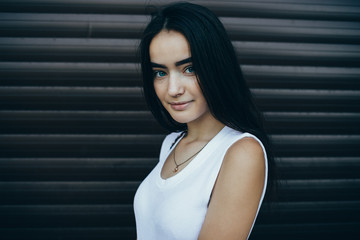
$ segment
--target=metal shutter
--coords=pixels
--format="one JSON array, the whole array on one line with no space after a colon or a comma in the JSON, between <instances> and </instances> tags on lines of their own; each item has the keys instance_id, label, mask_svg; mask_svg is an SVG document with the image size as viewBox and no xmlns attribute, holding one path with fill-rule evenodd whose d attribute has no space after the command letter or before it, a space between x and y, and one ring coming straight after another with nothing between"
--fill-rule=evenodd
<instances>
[{"instance_id":1,"label":"metal shutter","mask_svg":"<svg viewBox=\"0 0 360 240\"><path fill-rule=\"evenodd\" d=\"M147 110L141 94L136 52L139 35L149 18L145 14L145 4L157 4L166 1L124 0L1 0L0 8L0 239L135 239L135 227L132 206L133 196L138 185L156 163L160 145L165 133L157 124ZM360 2L347 0L286 0L212 1L193 1L207 6L218 14L228 30L238 54L241 67L259 105L267 119L266 125L274 142L276 157L281 175L278 200L269 208L263 207L252 235L252 239L354 239L359 236L360 220Z\"/></svg>"}]
</instances>

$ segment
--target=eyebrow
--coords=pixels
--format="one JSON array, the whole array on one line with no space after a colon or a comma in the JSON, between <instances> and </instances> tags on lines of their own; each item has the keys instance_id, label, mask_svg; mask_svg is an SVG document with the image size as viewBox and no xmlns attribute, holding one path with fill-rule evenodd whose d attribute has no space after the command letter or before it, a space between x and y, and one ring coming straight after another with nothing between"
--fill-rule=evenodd
<instances>
[{"instance_id":1,"label":"eyebrow","mask_svg":"<svg viewBox=\"0 0 360 240\"><path fill-rule=\"evenodd\" d=\"M190 57L179 61L175 63L175 66L180 66L187 63L192 62L192 58ZM153 67L164 68L168 68L164 65L160 64L152 62L151 61L151 66Z\"/></svg>"}]
</instances>

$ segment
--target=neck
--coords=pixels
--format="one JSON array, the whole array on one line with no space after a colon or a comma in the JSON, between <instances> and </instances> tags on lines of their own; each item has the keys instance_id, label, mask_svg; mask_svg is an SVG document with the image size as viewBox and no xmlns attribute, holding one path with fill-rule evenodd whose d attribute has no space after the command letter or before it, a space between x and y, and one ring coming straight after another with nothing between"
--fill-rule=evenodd
<instances>
[{"instance_id":1,"label":"neck","mask_svg":"<svg viewBox=\"0 0 360 240\"><path fill-rule=\"evenodd\" d=\"M188 129L187 136L186 138L190 141L210 141L220 130L224 128L225 125L216 119L211 115L204 119L202 120L204 121L200 121L189 123L187 125Z\"/></svg>"}]
</instances>

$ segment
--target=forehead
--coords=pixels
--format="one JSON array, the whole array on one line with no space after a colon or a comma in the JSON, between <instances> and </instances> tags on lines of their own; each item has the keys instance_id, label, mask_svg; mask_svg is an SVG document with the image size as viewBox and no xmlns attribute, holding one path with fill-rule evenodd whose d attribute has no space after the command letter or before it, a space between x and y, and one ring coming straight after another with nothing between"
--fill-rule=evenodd
<instances>
[{"instance_id":1,"label":"forehead","mask_svg":"<svg viewBox=\"0 0 360 240\"><path fill-rule=\"evenodd\" d=\"M156 63L169 64L191 57L191 53L188 41L184 36L184 35L176 31L170 30L163 30L153 38L150 44L149 51L151 61Z\"/></svg>"}]
</instances>

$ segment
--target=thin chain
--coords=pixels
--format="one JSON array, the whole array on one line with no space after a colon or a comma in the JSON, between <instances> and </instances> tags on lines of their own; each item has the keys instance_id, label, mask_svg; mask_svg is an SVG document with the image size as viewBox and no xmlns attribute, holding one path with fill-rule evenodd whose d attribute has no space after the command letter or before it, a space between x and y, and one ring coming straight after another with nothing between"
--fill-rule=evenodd
<instances>
[{"instance_id":1,"label":"thin chain","mask_svg":"<svg viewBox=\"0 0 360 240\"><path fill-rule=\"evenodd\" d=\"M178 170L178 167L184 164L194 157L199 153L201 152L201 150L209 143L206 143L202 148L190 157L183 162L179 164L177 164L175 157L176 146L175 145L174 152L174 162L176 166L173 171L175 174Z\"/></svg>"}]
</instances>

